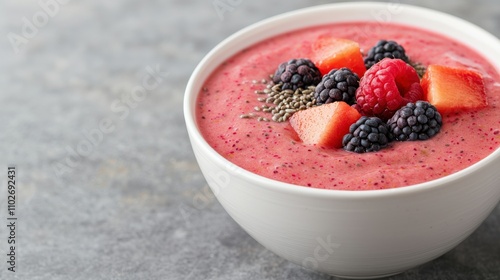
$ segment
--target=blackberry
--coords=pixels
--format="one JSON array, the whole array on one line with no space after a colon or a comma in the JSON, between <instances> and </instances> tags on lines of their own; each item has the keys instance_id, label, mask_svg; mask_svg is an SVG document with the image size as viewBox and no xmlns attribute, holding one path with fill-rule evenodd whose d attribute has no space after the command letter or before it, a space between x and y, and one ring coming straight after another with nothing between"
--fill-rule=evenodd
<instances>
[{"instance_id":1,"label":"blackberry","mask_svg":"<svg viewBox=\"0 0 500 280\"><path fill-rule=\"evenodd\" d=\"M362 116L358 121L350 126L349 133L344 136L342 143L345 150L358 153L373 152L377 151L385 147L390 143L392 139L388 125L378 117L372 117Z\"/></svg>"},{"instance_id":2,"label":"blackberry","mask_svg":"<svg viewBox=\"0 0 500 280\"><path fill-rule=\"evenodd\" d=\"M376 45L369 50L367 55L364 59L365 66L368 69L375 64L385 58L400 59L409 64L409 59L407 56L403 47L394 41L380 40Z\"/></svg>"},{"instance_id":3,"label":"blackberry","mask_svg":"<svg viewBox=\"0 0 500 280\"><path fill-rule=\"evenodd\" d=\"M292 59L287 62L284 62L280 64L273 77L274 84L283 83L282 90L290 89L295 90L298 88L306 89L309 86L316 86L321 80L321 73L311 60L302 58L300 59Z\"/></svg>"},{"instance_id":4,"label":"blackberry","mask_svg":"<svg viewBox=\"0 0 500 280\"><path fill-rule=\"evenodd\" d=\"M438 133L442 125L442 119L440 114L434 106L425 101L418 101L414 103L409 103L398 110L391 119L388 120L388 124L391 132L396 140L405 141L426 140L432 137Z\"/></svg>"},{"instance_id":5,"label":"blackberry","mask_svg":"<svg viewBox=\"0 0 500 280\"><path fill-rule=\"evenodd\" d=\"M354 73L349 69L344 67L345 68L335 69L331 70L328 74L324 75L320 83L316 86L314 96L318 105L331 103L337 101L344 101L352 106L355 102L355 96L356 90L359 86L359 79L358 75Z\"/></svg>"}]
</instances>

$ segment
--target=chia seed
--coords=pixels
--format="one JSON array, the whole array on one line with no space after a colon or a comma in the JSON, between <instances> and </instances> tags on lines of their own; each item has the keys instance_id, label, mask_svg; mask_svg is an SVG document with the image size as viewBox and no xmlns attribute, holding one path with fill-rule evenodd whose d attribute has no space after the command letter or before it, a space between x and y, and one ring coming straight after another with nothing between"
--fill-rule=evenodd
<instances>
[{"instance_id":1,"label":"chia seed","mask_svg":"<svg viewBox=\"0 0 500 280\"><path fill-rule=\"evenodd\" d=\"M316 106L316 100L314 97L315 86L310 86L306 89L298 88L295 90L288 89L282 90L282 83L275 84L272 80L274 75L270 75L270 80L262 79L260 82L265 85L265 89L253 91L258 95L264 95L266 96L256 98L259 102L266 103L263 105L254 107L254 111L267 113L272 116L268 118L260 116L253 113L244 114L240 115L240 118L245 119L257 118L257 121L263 121L267 122L271 121L278 122L286 122L295 112ZM252 84L259 84L258 80L252 80Z\"/></svg>"},{"instance_id":2,"label":"chia seed","mask_svg":"<svg viewBox=\"0 0 500 280\"><path fill-rule=\"evenodd\" d=\"M424 76L424 75L426 71L427 67L424 65L418 62L415 62L410 60L410 64L416 71L420 79L421 78Z\"/></svg>"},{"instance_id":3,"label":"chia seed","mask_svg":"<svg viewBox=\"0 0 500 280\"><path fill-rule=\"evenodd\" d=\"M314 98L314 86L310 86L305 89L298 88L295 91L290 89L281 90L282 83L274 84L271 80L263 91L267 96L267 98L258 98L258 101L276 105L274 106L267 106L261 111L272 114L271 120L278 122L283 122L288 120L295 112L316 106L316 101Z\"/></svg>"}]
</instances>

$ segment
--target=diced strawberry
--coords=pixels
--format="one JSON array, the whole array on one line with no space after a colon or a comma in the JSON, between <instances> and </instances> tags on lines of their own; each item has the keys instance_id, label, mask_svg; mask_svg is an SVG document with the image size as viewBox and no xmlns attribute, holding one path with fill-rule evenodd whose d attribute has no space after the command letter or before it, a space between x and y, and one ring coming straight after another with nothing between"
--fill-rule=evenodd
<instances>
[{"instance_id":1,"label":"diced strawberry","mask_svg":"<svg viewBox=\"0 0 500 280\"><path fill-rule=\"evenodd\" d=\"M424 98L441 112L449 112L461 110L479 109L488 106L484 83L481 75L475 71L465 68L456 68L440 65L429 65L421 81L424 92Z\"/></svg>"},{"instance_id":2,"label":"diced strawberry","mask_svg":"<svg viewBox=\"0 0 500 280\"><path fill-rule=\"evenodd\" d=\"M339 101L296 112L290 117L290 124L304 144L317 145L326 148L341 148L343 136L349 132L350 125L356 122L361 116L358 111L342 101Z\"/></svg>"},{"instance_id":3,"label":"diced strawberry","mask_svg":"<svg viewBox=\"0 0 500 280\"><path fill-rule=\"evenodd\" d=\"M354 72L361 78L366 70L365 66L359 45L357 42L346 39L336 38L328 36L320 36L313 45L313 61L320 71L323 76L333 69L338 69L344 67L348 68Z\"/></svg>"}]
</instances>

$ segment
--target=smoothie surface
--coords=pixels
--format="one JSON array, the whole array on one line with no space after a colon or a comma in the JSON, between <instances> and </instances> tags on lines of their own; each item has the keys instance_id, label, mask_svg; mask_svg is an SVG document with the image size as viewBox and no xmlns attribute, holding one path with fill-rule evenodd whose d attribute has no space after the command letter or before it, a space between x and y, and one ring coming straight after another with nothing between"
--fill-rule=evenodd
<instances>
[{"instance_id":1,"label":"smoothie surface","mask_svg":"<svg viewBox=\"0 0 500 280\"><path fill-rule=\"evenodd\" d=\"M424 182L448 175L470 166L490 154L500 146L500 112L498 108L500 96L500 77L492 65L484 58L459 42L428 31L405 26L372 22L356 22L313 27L288 33L263 41L244 50L233 56L217 68L205 82L197 100L196 117L199 128L206 141L220 154L233 163L247 170L268 178L308 187L344 190L368 190L400 187ZM311 44L321 35L348 39L358 42L364 54L381 39L394 40L403 46L410 59L425 65L438 64L454 67L468 67L482 74L486 88L488 107L474 111L443 114L443 125L439 134L425 141L392 142L389 147L377 152L358 154L338 149L326 149L311 145L302 145L289 123L265 122L254 119L241 119L239 115L251 113L270 118L270 114L254 111L254 107L263 105L255 91L264 89L265 85L254 81L269 80L269 75L274 73L279 64L294 58L312 58Z\"/></svg>"}]
</instances>

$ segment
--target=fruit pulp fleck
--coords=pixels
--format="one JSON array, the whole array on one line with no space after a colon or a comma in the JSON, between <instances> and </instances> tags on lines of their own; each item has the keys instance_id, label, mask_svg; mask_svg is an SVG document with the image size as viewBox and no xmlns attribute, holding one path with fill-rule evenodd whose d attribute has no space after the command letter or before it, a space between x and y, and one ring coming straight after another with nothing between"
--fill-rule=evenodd
<instances>
[{"instance_id":1,"label":"fruit pulp fleck","mask_svg":"<svg viewBox=\"0 0 500 280\"><path fill-rule=\"evenodd\" d=\"M484 158L500 146L500 111L498 107L500 96L500 77L491 64L484 58L460 43L443 36L415 28L391 24L359 22L354 23L320 26L291 32L263 41L233 56L215 70L205 83L199 94L197 105L197 121L202 134L210 145L223 156L238 166L262 176L277 180L307 187L346 190L363 190L395 188L424 182L454 173ZM256 90L263 90L263 85L251 81L268 78L281 62L295 58L312 56L311 44L322 34L357 41L365 52L381 38L392 39L403 45L409 58L425 65L440 64L455 67L470 67L483 75L489 104L487 108L471 112L455 112L443 114L443 126L439 134L427 141L401 142L375 153L357 154L338 149L328 149L302 144L288 122L259 122L255 119L239 119L240 115L252 112L253 108L262 104L257 99ZM255 113L265 117L270 117L261 112Z\"/></svg>"}]
</instances>

